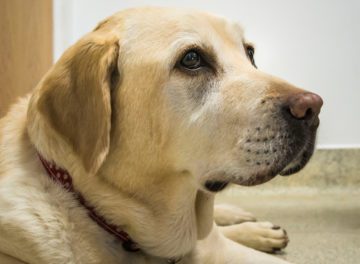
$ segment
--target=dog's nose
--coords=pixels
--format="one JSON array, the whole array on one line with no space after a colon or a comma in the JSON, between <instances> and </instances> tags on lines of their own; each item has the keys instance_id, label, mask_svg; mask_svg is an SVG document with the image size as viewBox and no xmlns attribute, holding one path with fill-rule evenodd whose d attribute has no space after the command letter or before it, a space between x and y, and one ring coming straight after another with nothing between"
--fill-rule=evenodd
<instances>
[{"instance_id":1,"label":"dog's nose","mask_svg":"<svg viewBox=\"0 0 360 264\"><path fill-rule=\"evenodd\" d=\"M312 121L313 120L317 117L320 112L323 102L322 98L318 95L313 93L307 92L303 93L300 93L289 96L287 102L289 109L291 115L296 119L304 119Z\"/></svg>"}]
</instances>

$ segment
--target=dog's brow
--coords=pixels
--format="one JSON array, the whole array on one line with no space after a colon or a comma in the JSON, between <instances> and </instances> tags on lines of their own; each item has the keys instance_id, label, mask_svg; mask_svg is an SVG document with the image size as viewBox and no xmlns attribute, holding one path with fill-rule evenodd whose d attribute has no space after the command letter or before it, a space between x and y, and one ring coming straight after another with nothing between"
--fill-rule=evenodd
<instances>
[{"instance_id":1,"label":"dog's brow","mask_svg":"<svg viewBox=\"0 0 360 264\"><path fill-rule=\"evenodd\" d=\"M244 31L243 29L238 23L234 22L229 25L229 30L230 30L232 34L231 34L234 38L237 43L240 44L244 42Z\"/></svg>"}]
</instances>

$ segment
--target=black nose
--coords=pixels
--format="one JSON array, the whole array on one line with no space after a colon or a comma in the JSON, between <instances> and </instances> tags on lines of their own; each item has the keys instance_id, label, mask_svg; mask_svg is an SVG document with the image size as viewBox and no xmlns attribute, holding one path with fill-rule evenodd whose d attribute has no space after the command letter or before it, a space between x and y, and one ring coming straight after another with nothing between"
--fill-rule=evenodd
<instances>
[{"instance_id":1,"label":"black nose","mask_svg":"<svg viewBox=\"0 0 360 264\"><path fill-rule=\"evenodd\" d=\"M286 103L287 109L291 115L294 119L303 120L308 120L312 125L317 118L320 112L323 102L322 98L318 95L310 92L300 93L292 95L287 98Z\"/></svg>"}]
</instances>

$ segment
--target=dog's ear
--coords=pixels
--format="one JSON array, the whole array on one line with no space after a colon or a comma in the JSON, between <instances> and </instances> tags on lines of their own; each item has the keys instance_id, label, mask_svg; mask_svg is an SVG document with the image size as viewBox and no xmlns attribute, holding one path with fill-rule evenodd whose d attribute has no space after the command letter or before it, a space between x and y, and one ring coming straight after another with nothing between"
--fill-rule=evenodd
<instances>
[{"instance_id":1,"label":"dog's ear","mask_svg":"<svg viewBox=\"0 0 360 264\"><path fill-rule=\"evenodd\" d=\"M94 173L100 166L104 160L109 150L111 122L111 90L117 85L118 75L117 63L119 50L117 38L107 39L92 33L81 40L67 51L49 73L42 82L37 103L38 110L49 125L72 149L82 162L86 171Z\"/></svg>"}]
</instances>

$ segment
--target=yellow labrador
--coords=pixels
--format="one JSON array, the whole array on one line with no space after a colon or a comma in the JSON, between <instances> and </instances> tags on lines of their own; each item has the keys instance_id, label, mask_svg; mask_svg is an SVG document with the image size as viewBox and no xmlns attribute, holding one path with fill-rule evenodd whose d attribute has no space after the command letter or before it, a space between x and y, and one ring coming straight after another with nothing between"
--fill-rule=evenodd
<instances>
[{"instance_id":1,"label":"yellow labrador","mask_svg":"<svg viewBox=\"0 0 360 264\"><path fill-rule=\"evenodd\" d=\"M312 155L319 113L322 103L320 96L297 88L284 81L257 70L253 59L254 49L245 39L239 26L222 18L196 11L158 8L140 8L120 12L102 22L92 31L67 50L41 81L31 96L18 102L0 122L0 263L107 263L157 263L286 263L281 259L241 245L233 240L267 251L266 244L276 248L282 248L287 240L285 232L269 223L257 223L253 226L236 225L234 229L221 229L213 223L214 194L232 183L248 186L263 183L278 174L287 175L300 170ZM236 209L221 207L217 215L218 222L226 225L238 222ZM245 234L242 238L236 238L238 232Z\"/></svg>"}]
</instances>

